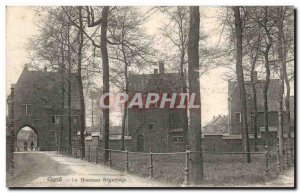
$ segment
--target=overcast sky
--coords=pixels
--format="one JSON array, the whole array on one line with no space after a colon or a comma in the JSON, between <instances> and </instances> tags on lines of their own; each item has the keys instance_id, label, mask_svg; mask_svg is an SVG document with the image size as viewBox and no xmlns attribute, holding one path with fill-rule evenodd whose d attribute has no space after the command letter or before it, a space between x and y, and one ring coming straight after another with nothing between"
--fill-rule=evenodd
<instances>
[{"instance_id":1,"label":"overcast sky","mask_svg":"<svg viewBox=\"0 0 300 193\"><path fill-rule=\"evenodd\" d=\"M25 63L28 63L28 53L26 49L26 44L29 38L38 33L37 28L34 23L34 14L32 10L27 7L7 7L7 48L7 70L7 95L10 91L10 85L16 82L22 71ZM218 68L207 72L207 73L201 77L202 109L202 120L204 124L211 120L214 115L227 114L227 81L224 81L223 75L228 71L223 68ZM215 18L217 7L204 7L206 18L202 18L202 27L209 33L210 43L215 44L219 39L221 31L219 21ZM158 33L159 29L163 24L165 20L163 15L157 13L152 16L147 24L147 33L151 35ZM142 10L146 10L149 8L143 7Z\"/></svg>"}]
</instances>

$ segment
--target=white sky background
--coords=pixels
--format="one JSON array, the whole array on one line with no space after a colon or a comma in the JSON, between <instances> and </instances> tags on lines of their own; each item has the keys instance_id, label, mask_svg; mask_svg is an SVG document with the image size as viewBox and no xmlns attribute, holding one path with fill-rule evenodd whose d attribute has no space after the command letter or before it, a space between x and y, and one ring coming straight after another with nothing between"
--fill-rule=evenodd
<instances>
[{"instance_id":1,"label":"white sky background","mask_svg":"<svg viewBox=\"0 0 300 193\"><path fill-rule=\"evenodd\" d=\"M21 73L25 63L26 63L30 60L27 59L28 55L26 48L26 44L29 38L38 33L38 29L34 23L36 19L33 11L28 7L7 7L7 34L7 58L7 74L7 86L6 90L8 95L10 91L10 85L16 82ZM224 74L228 71L224 68L218 68L209 71L201 77L202 117L202 123L204 124L211 120L213 116L221 114L223 115L227 114L227 82L224 78ZM222 27L216 16L217 7L201 7L205 14L205 17L201 19L202 30L209 34L209 42L212 44L216 44L220 37ZM164 15L158 12L151 16L147 24L145 25L146 31L149 35L154 35L159 33L159 28L163 26L163 24L167 22ZM111 121L114 121L120 123L120 113L114 113L111 117ZM141 11L146 11L150 7L141 7ZM159 46L163 44L163 42L155 42Z\"/></svg>"}]
</instances>

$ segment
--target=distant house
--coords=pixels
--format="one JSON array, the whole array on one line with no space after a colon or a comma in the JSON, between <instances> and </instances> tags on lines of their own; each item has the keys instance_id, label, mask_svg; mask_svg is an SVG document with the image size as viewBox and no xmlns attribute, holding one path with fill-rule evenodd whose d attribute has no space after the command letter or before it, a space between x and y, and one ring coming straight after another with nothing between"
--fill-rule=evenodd
<instances>
[{"instance_id":1,"label":"distant house","mask_svg":"<svg viewBox=\"0 0 300 193\"><path fill-rule=\"evenodd\" d=\"M229 134L241 134L242 130L241 131L242 125L242 118L241 107L240 94L239 89L236 81L228 81L228 110L229 114L228 118L229 124ZM280 95L280 79L271 79L270 82L268 92L268 100L269 132L277 132L278 124L278 103ZM265 132L264 123L264 106L263 91L265 83L265 80L257 80L256 86L257 94L257 105L258 113L257 122L258 132ZM245 81L245 86L247 94L248 114L248 123L250 134L254 132L254 125L253 94L250 83L249 81ZM285 111L283 116L284 120L284 131L286 134L288 130L286 122L286 113ZM293 103L291 103L291 117L294 117Z\"/></svg>"},{"instance_id":2,"label":"distant house","mask_svg":"<svg viewBox=\"0 0 300 193\"><path fill-rule=\"evenodd\" d=\"M219 116L214 116L212 120L205 125L202 129L202 133L203 135L210 134L220 135L223 134L228 133L228 116L223 115L217 115Z\"/></svg>"},{"instance_id":3,"label":"distant house","mask_svg":"<svg viewBox=\"0 0 300 193\"><path fill-rule=\"evenodd\" d=\"M187 128L184 128L184 116L186 116L186 110L165 108L157 108L153 107L148 109L130 108L128 110L128 133L132 138L132 143L136 151L149 151L151 146L153 152L183 151L186 141L186 135ZM136 93L141 93L146 94L151 92L154 93L178 93L182 92L182 89L185 82L184 78L178 73L165 73L164 68L164 62L159 62L159 72L155 68L153 74L129 74L129 96L132 96Z\"/></svg>"},{"instance_id":4,"label":"distant house","mask_svg":"<svg viewBox=\"0 0 300 193\"><path fill-rule=\"evenodd\" d=\"M9 105L13 105L14 113L14 119L13 123L14 133L15 137L21 129L27 126L34 130L37 135L37 143L41 150L55 150L60 141L66 144L68 139L68 117L67 115L68 103L66 95L69 92L66 85L62 84L61 73L59 72L39 71L31 71L25 66L16 84L12 84L12 92L14 92L13 104L11 100ZM71 120L72 118L71 127L72 129L71 134L75 143L77 139L76 134L79 129L80 123L80 107L78 87L77 79L73 73L70 80L71 82ZM63 85L65 89L65 96L63 96L62 91ZM67 114L63 114L64 111Z\"/></svg>"}]
</instances>

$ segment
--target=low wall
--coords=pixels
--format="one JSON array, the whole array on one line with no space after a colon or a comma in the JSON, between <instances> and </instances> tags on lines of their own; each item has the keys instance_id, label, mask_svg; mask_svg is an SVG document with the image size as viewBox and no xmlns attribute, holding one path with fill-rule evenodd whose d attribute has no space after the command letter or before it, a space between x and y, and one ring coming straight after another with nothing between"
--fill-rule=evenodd
<instances>
[{"instance_id":1,"label":"low wall","mask_svg":"<svg viewBox=\"0 0 300 193\"><path fill-rule=\"evenodd\" d=\"M242 137L239 135L205 135L202 139L202 147L203 151L210 152L239 152L243 151L242 141ZM85 150L87 155L88 148L89 146L91 151L95 151L96 147L103 148L103 142L101 138L100 140L98 135L89 135L91 136L86 136L85 141ZM127 147L129 151L137 151L136 143L134 141L127 137L124 142L125 148ZM259 151L264 151L265 147L265 134L263 133L258 135L257 144ZM110 139L109 144L111 149L117 150L121 150L121 139ZM277 134L275 132L270 134L270 139L269 137L271 149L275 149L278 142ZM249 139L250 151L254 151L254 139L252 134ZM292 138L289 143L293 145L295 140ZM283 143L287 143L287 138L285 138ZM184 144L182 144L183 147L181 151L184 149ZM144 148L147 149L147 147Z\"/></svg>"}]
</instances>

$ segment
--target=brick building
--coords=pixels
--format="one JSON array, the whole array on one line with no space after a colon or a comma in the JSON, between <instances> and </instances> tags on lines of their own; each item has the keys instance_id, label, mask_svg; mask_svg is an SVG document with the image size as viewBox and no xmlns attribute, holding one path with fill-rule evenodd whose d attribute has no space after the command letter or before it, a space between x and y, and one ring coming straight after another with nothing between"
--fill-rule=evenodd
<instances>
[{"instance_id":1,"label":"brick building","mask_svg":"<svg viewBox=\"0 0 300 193\"><path fill-rule=\"evenodd\" d=\"M228 132L228 116L223 115L217 115L219 116L214 116L213 119L204 126L202 128L202 133L203 135L208 134L213 134L217 135L224 134Z\"/></svg>"},{"instance_id":2,"label":"brick building","mask_svg":"<svg viewBox=\"0 0 300 193\"><path fill-rule=\"evenodd\" d=\"M11 85L14 92L14 102L10 101L9 104L13 104L14 114L13 127L15 139L15 146L16 144L17 136L19 131L26 126L34 130L37 136L37 142L40 150L55 150L61 141L66 144L68 140L68 118L67 114L68 110L67 95L69 91L67 85L63 85L62 82L67 83L67 81L62 81L62 78L61 73L57 72L39 71L31 71L25 66L16 84ZM78 86L75 74L72 74L70 79L71 83L71 94L72 134L75 143L77 139L76 134L79 129L80 122L81 120L79 115L80 111ZM65 91L63 96L62 87ZM63 140L59 140L61 136ZM9 95L8 100L11 99Z\"/></svg>"},{"instance_id":3,"label":"brick building","mask_svg":"<svg viewBox=\"0 0 300 193\"><path fill-rule=\"evenodd\" d=\"M232 135L241 134L242 123L241 108L240 94L238 86L236 81L228 81L228 109L229 115L228 119L229 125L229 129L228 133ZM278 103L280 95L280 79L271 79L270 82L268 92L268 105L269 127L269 131L275 135L277 135L278 121ZM258 113L257 122L258 132L265 132L264 123L264 106L263 91L265 83L265 80L257 80L256 86L257 94L257 109ZM247 94L248 116L248 123L250 134L254 133L253 106L253 94L250 83L249 81L245 81L245 86ZM293 100L291 100L291 127L293 127L294 117L294 113ZM286 121L287 119L286 115L286 111L283 112L284 128L284 132L287 133L288 129ZM291 130L294 128L290 128Z\"/></svg>"},{"instance_id":4,"label":"brick building","mask_svg":"<svg viewBox=\"0 0 300 193\"><path fill-rule=\"evenodd\" d=\"M185 146L187 129L184 125L184 116L186 116L186 110L179 109L161 108L154 107L146 109L132 108L128 109L128 133L132 140L132 146L134 151L149 151L151 146L153 152L160 152L183 151ZM129 96L132 96L136 93L141 93L145 95L148 93L180 93L185 83L184 77L177 73L165 73L164 66L164 62L159 62L159 72L155 68L153 74L129 74Z\"/></svg>"}]
</instances>

